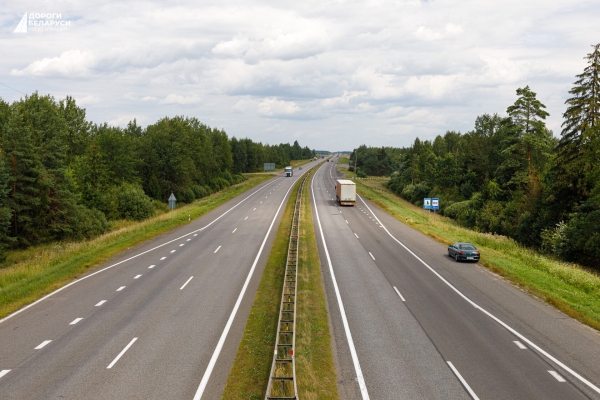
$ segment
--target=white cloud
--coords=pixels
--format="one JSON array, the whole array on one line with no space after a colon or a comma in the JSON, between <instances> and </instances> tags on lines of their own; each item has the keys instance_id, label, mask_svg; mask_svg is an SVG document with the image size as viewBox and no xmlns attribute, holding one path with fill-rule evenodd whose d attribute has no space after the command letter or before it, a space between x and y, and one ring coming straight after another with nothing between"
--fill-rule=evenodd
<instances>
[{"instance_id":1,"label":"white cloud","mask_svg":"<svg viewBox=\"0 0 600 400\"><path fill-rule=\"evenodd\" d=\"M54 57L46 57L32 62L26 67L22 69L12 69L10 74L18 76L29 75L35 76L60 77L68 78L75 77L87 74L95 61L94 55L89 51L83 51L76 49L63 52L60 56Z\"/></svg>"},{"instance_id":2,"label":"white cloud","mask_svg":"<svg viewBox=\"0 0 600 400\"><path fill-rule=\"evenodd\" d=\"M184 105L195 104L199 103L201 99L199 96L193 95L185 96L177 94L168 94L164 99L160 101L160 104L175 104ZM147 97L141 100L147 99L145 101L153 99Z\"/></svg>"},{"instance_id":3,"label":"white cloud","mask_svg":"<svg viewBox=\"0 0 600 400\"><path fill-rule=\"evenodd\" d=\"M1 33L2 63L9 67L0 71L0 81L17 90L0 87L0 98L10 101L35 90L61 96L68 94L87 106L87 114L93 121L126 124L132 117L149 124L164 116L165 111L182 114L176 106L185 106L204 122L227 129L228 134L268 142L288 141L287 133L300 134L310 148L350 148L359 144L408 146L416 135L425 140L449 129L467 131L480 113L502 113L515 99L515 89L529 84L551 113L547 123L558 133L567 92L585 65L583 58L597 37L598 5L582 0L532 1L506 0L500 8L495 2L429 1L410 0L273 2L261 0L229 0L213 4L183 0L173 3L104 0L92 7L86 3L62 2L58 7L65 18L77 17L71 31L20 35ZM0 16L2 26L16 26L22 16L22 3L8 3Z\"/></svg>"}]
</instances>

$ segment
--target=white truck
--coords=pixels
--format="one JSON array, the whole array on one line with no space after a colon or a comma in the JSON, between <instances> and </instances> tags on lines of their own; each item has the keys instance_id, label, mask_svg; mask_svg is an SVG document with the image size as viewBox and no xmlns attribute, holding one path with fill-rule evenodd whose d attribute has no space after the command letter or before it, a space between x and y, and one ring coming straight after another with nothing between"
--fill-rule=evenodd
<instances>
[{"instance_id":1,"label":"white truck","mask_svg":"<svg viewBox=\"0 0 600 400\"><path fill-rule=\"evenodd\" d=\"M336 201L341 205L354 206L356 201L356 186L354 182L350 180L345 180L341 179L336 181L335 190L336 188Z\"/></svg>"},{"instance_id":2,"label":"white truck","mask_svg":"<svg viewBox=\"0 0 600 400\"><path fill-rule=\"evenodd\" d=\"M293 176L293 170L292 166L289 166L285 167L285 175L286 177L290 177Z\"/></svg>"}]
</instances>

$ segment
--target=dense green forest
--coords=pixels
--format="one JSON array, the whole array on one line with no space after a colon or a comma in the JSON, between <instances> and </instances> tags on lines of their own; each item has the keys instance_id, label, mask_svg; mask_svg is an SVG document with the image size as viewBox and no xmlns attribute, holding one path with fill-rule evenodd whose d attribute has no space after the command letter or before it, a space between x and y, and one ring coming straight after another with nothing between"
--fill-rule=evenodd
<instances>
[{"instance_id":1,"label":"dense green forest","mask_svg":"<svg viewBox=\"0 0 600 400\"><path fill-rule=\"evenodd\" d=\"M187 203L244 180L241 173L262 171L264 162L271 162L282 168L293 159L313 158L313 151L298 144L265 145L248 139L228 138L225 131L209 127L194 118L164 118L145 128L139 127L134 119L124 128L92 123L86 119L86 110L79 107L71 96L57 102L52 96L41 96L37 92L11 104L0 99L0 262L3 249L24 247L56 240L74 240L92 237L107 231L110 220L125 219L141 220L154 214L156 209L165 209L168 196L173 192L180 202Z\"/></svg>"},{"instance_id":2,"label":"dense green forest","mask_svg":"<svg viewBox=\"0 0 600 400\"><path fill-rule=\"evenodd\" d=\"M577 76L569 93L563 118L561 137L557 140L544 123L548 115L543 104L529 86L517 89L515 103L507 107L505 116L484 114L476 118L474 128L463 134L451 130L431 141L416 139L411 147L400 149L359 147L352 155L352 161L358 159L358 175L390 175L389 188L411 202L421 205L424 197L440 197L441 213L475 230L509 236L525 246L534 247L562 259L600 269L600 43L585 57L587 65L582 73Z\"/></svg>"}]
</instances>

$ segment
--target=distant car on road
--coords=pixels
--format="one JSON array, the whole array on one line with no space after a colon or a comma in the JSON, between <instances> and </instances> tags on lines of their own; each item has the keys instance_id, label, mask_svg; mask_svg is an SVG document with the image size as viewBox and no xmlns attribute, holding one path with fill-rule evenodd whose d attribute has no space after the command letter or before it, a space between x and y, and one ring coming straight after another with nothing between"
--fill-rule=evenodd
<instances>
[{"instance_id":1,"label":"distant car on road","mask_svg":"<svg viewBox=\"0 0 600 400\"><path fill-rule=\"evenodd\" d=\"M476 247L472 243L464 242L457 242L448 247L448 255L453 258L457 261L463 260L470 261L478 261L480 258L480 253Z\"/></svg>"},{"instance_id":2,"label":"distant car on road","mask_svg":"<svg viewBox=\"0 0 600 400\"><path fill-rule=\"evenodd\" d=\"M299 170L302 170L302 166L301 167L300 165Z\"/></svg>"}]
</instances>

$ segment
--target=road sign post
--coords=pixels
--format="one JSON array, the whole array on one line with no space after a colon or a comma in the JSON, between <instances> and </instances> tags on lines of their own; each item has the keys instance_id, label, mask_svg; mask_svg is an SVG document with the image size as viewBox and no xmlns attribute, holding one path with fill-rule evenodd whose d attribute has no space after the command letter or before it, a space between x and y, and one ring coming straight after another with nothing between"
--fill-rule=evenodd
<instances>
[{"instance_id":1,"label":"road sign post","mask_svg":"<svg viewBox=\"0 0 600 400\"><path fill-rule=\"evenodd\" d=\"M171 210L172 220L173 218L173 211L176 206L176 198L172 192L170 196L168 199L168 205Z\"/></svg>"},{"instance_id":2,"label":"road sign post","mask_svg":"<svg viewBox=\"0 0 600 400\"><path fill-rule=\"evenodd\" d=\"M431 201L431 209L434 210L434 223L436 219L436 217L435 219L436 213L436 211L439 210L439 198L432 198Z\"/></svg>"},{"instance_id":3,"label":"road sign post","mask_svg":"<svg viewBox=\"0 0 600 400\"><path fill-rule=\"evenodd\" d=\"M431 198L424 198L423 206L424 210L428 210L428 222L429 220L429 210L431 210Z\"/></svg>"}]
</instances>

